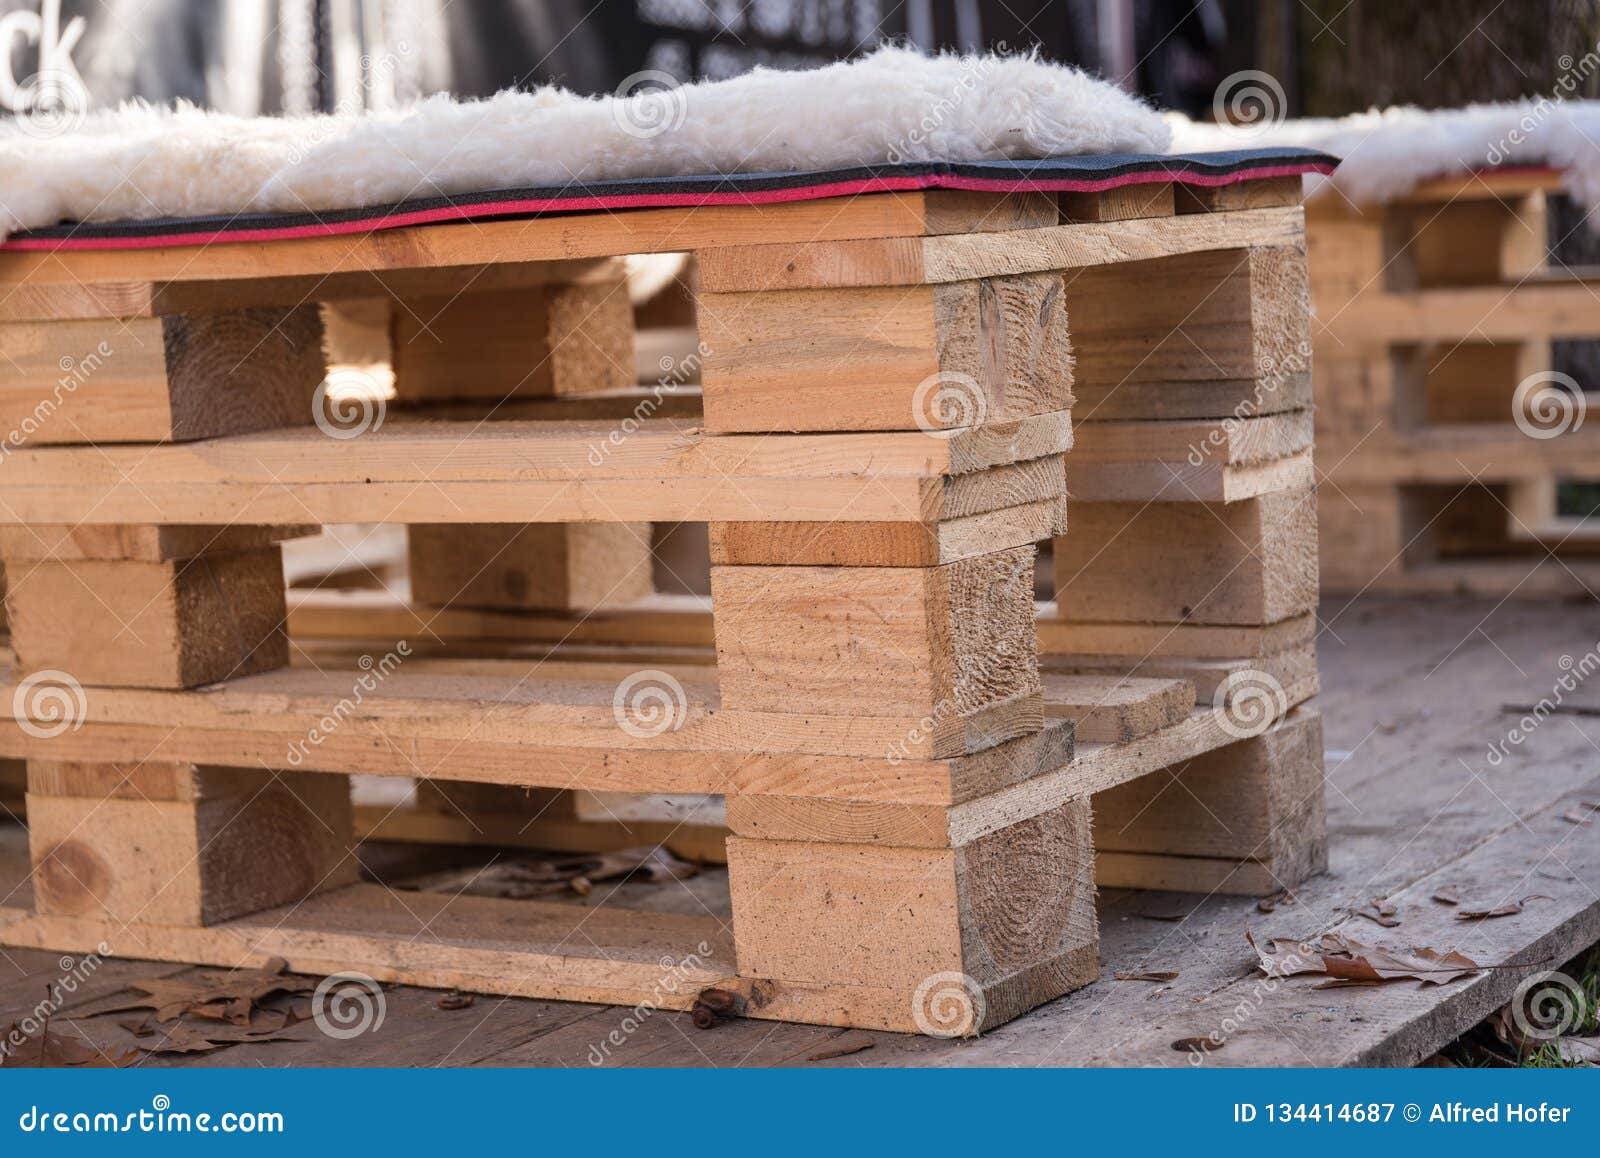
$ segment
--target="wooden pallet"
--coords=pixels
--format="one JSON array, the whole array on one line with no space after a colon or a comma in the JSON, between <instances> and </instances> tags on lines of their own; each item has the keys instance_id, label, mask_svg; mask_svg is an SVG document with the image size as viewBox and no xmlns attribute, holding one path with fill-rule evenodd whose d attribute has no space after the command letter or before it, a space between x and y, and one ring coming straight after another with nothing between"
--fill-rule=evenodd
<instances>
[{"instance_id":1,"label":"wooden pallet","mask_svg":"<svg viewBox=\"0 0 1600 1158\"><path fill-rule=\"evenodd\" d=\"M1593 270L1563 266L1547 253L1547 199L1561 190L1560 173L1519 171L1434 182L1390 204L1352 207L1334 196L1317 200L1308 219L1312 288L1317 310L1318 402L1316 439L1329 474L1320 498L1324 586L1341 591L1452 592L1518 596L1587 595L1600 588L1600 560L1593 522L1558 517L1553 499L1558 482L1600 480L1600 429L1582 420L1587 401L1538 376L1563 371L1562 342L1600 338Z\"/></svg>"},{"instance_id":2,"label":"wooden pallet","mask_svg":"<svg viewBox=\"0 0 1600 1158\"><path fill-rule=\"evenodd\" d=\"M293 966L577 1000L687 1004L702 984L734 989L750 1016L927 1031L929 995L954 978L973 1033L1083 984L1096 974L1095 875L1121 883L1185 878L1198 888L1271 892L1322 864L1321 747L1312 673L1250 720L1208 653L1172 655L1192 676L1056 655L1041 675L1033 588L1034 544L1065 530L1073 364L1115 363L1135 335L1092 305L1114 291L1150 303L1211 278L1219 301L1201 336L1226 374L1185 378L1184 406L1204 411L1258 380L1257 361L1303 329L1301 210L1279 181L1249 193L1090 198L931 192L763 207L673 210L391 231L377 236L189 249L0 255L0 328L23 355L0 383L6 406L55 405L9 458L0 527L14 655L0 691L0 756L27 759L35 912L7 917L3 942L206 962L285 956ZM733 924L463 898L425 913L356 878L350 774L524 790L724 797ZM1196 500L1234 510L1257 544L1220 622L1266 640L1298 605L1298 578L1280 577L1281 491L1304 483L1309 441L1292 405L1224 448ZM285 596L281 542L333 523L408 525L410 601L382 612L414 621L312 642L304 624L326 594ZM639 389L617 255L685 248L699 266L697 394L673 378ZM328 406L317 300L391 294L392 402ZM711 619L660 643L636 629L661 609L651 587L650 524L710 523ZM1103 506L1137 500L1166 461L1110 450L1071 475L1071 486L1102 473ZM663 962L689 962L690 987L662 999ZM67 357L83 370L68 390L56 381ZM452 648L449 622L484 645ZM1169 569L1208 547L1184 541ZM1163 428L1162 455L1186 432Z\"/></svg>"}]
</instances>

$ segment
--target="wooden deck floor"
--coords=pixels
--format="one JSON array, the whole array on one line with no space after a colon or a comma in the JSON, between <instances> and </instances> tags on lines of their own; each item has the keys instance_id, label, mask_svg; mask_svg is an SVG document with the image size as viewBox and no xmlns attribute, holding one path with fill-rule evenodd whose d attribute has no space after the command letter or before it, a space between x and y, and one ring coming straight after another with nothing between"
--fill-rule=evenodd
<instances>
[{"instance_id":1,"label":"wooden deck floor","mask_svg":"<svg viewBox=\"0 0 1600 1158\"><path fill-rule=\"evenodd\" d=\"M654 1013L611 1050L607 1064L723 1066L805 1064L821 1053L829 1065L1188 1065L1173 1041L1223 1031L1228 1044L1207 1058L1206 1065L1409 1064L1426 1057L1506 1000L1523 976L1554 967L1600 938L1600 817L1585 825L1564 818L1582 800L1600 800L1600 716L1565 711L1549 716L1496 766L1487 757L1520 716L1503 709L1551 696L1559 679L1600 665L1600 605L1370 600L1324 604L1320 639L1329 776L1330 871L1268 914L1250 900L1114 891L1101 895L1103 980L973 1041L956 1042L750 1021L698 1032L685 1014ZM236 1046L201 1058L152 1057L148 1065L584 1065L629 1012L609 1007L482 997L468 1010L442 1011L433 991L393 988L382 1028L361 1037ZM1494 969L1449 985L1316 990L1307 977L1274 984L1260 978L1244 936L1309 938L1340 923L1362 942L1461 950L1481 963L1533 963L1530 969ZM0 955L0 1025L32 1006L57 969L57 954L9 950ZM721 903L714 873L683 886L631 886L649 907L698 912ZM1519 915L1483 922L1464 922L1429 896L1445 883L1484 907L1539 894ZM111 992L138 977L183 975L185 967L109 961L95 974L83 998ZM25 851L20 828L0 828L0 897L24 887ZM1346 914L1377 896L1394 900L1402 923L1391 930ZM1600 671L1591 685L1563 695L1566 703L1600 713ZM1170 984L1113 980L1115 972L1178 971Z\"/></svg>"}]
</instances>

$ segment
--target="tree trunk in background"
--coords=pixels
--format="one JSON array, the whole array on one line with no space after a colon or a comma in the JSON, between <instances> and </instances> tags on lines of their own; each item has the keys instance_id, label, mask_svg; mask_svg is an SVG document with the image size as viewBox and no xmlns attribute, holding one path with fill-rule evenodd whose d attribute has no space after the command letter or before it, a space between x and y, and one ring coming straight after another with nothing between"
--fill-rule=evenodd
<instances>
[{"instance_id":1,"label":"tree trunk in background","mask_svg":"<svg viewBox=\"0 0 1600 1158\"><path fill-rule=\"evenodd\" d=\"M1556 93L1556 82L1572 72L1572 63L1594 49L1600 36L1600 0L1339 0L1287 0L1299 9L1302 106L1294 111L1307 116L1333 116L1401 103L1436 108ZM1585 97L1600 94L1600 75L1572 74ZM1262 7L1289 6L1266 0Z\"/></svg>"}]
</instances>

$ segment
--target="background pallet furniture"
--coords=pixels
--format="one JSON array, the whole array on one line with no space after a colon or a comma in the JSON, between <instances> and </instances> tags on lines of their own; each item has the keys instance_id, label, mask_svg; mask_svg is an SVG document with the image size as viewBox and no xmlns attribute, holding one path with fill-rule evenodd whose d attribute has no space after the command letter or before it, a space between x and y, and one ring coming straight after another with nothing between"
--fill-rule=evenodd
<instances>
[{"instance_id":1,"label":"background pallet furniture","mask_svg":"<svg viewBox=\"0 0 1600 1158\"><path fill-rule=\"evenodd\" d=\"M687 1006L701 986L730 988L753 1017L927 1031L934 995L954 981L973 1033L1083 984L1096 974L1094 805L1170 767L1227 822L1209 834L1180 812L1120 825L1119 861L1191 861L1212 875L1201 887L1269 891L1317 868L1322 814L1301 800L1322 778L1319 716L1275 703L1250 731L1210 704L1204 664L1182 677L1040 670L1033 544L1065 532L1073 345L1093 341L1101 322L1073 323L1065 273L1135 261L1150 296L1169 287L1162 259L1242 259L1249 299L1302 239L1301 211L1274 191L1244 190L1141 219L1094 199L953 193L885 194L834 202L548 218L278 244L264 249L0 256L12 323L37 330L43 367L84 343L139 342L138 397L123 446L80 446L71 423L108 420L94 373L64 395L54 436L11 454L1 543L13 636L0 755L28 759L35 913L5 925L6 944L73 948L112 937L119 953L214 963L283 955L295 969L359 969L381 978L582 1000ZM731 920L477 897L407 899L357 878L351 774L424 779L449 803L458 783L547 793L724 796ZM426 598L382 599L383 629L303 640L285 594L280 542L338 524L404 524ZM632 388L614 256L669 247L697 252L701 390L696 414L659 413L656 390ZM416 316L394 324L394 400L349 414L327 403L317 298L364 299L382 288ZM646 523L709 523L711 616L673 627L640 577ZM204 412L202 442L175 415L195 373L228 379L230 361L244 367L236 430ZM1252 346L1287 323L1250 305L1215 340ZM1229 452L1214 502L1251 501L1268 492ZM639 628L654 618L697 639L662 643ZM172 355L198 341L228 344L194 363ZM62 695L80 697L64 728L47 711ZM297 426L252 401L299 405ZM664 960L688 983L663 995Z\"/></svg>"},{"instance_id":2,"label":"background pallet furniture","mask_svg":"<svg viewBox=\"0 0 1600 1158\"><path fill-rule=\"evenodd\" d=\"M1563 517L1556 504L1561 485L1600 482L1596 428L1583 420L1595 382L1592 343L1600 334L1592 269L1557 256L1582 241L1583 224L1557 198L1562 178L1557 172L1490 171L1464 178L1435 181L1387 205L1352 206L1331 195L1311 202L1308 224L1318 364L1317 443L1327 479L1320 493L1324 586L1340 591L1455 592L1528 597L1587 596L1600 580L1600 548L1582 491L1567 491L1585 504Z\"/></svg>"}]
</instances>

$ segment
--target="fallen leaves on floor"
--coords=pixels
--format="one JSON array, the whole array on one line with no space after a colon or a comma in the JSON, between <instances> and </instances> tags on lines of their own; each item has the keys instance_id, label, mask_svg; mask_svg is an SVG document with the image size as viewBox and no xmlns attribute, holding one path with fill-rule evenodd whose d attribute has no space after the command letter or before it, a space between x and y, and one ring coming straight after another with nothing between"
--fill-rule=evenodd
<instances>
[{"instance_id":1,"label":"fallen leaves on floor","mask_svg":"<svg viewBox=\"0 0 1600 1158\"><path fill-rule=\"evenodd\" d=\"M1432 893L1432 900L1443 904L1454 906L1460 903L1460 893L1459 886L1453 885L1446 885L1438 888Z\"/></svg>"},{"instance_id":2,"label":"fallen leaves on floor","mask_svg":"<svg viewBox=\"0 0 1600 1158\"><path fill-rule=\"evenodd\" d=\"M876 1043L869 1041L864 1042L857 1042L812 1054L807 1057L807 1062L819 1062L853 1055L874 1048Z\"/></svg>"},{"instance_id":3,"label":"fallen leaves on floor","mask_svg":"<svg viewBox=\"0 0 1600 1158\"><path fill-rule=\"evenodd\" d=\"M689 879L700 872L696 865L679 859L662 847L633 847L613 852L560 857L517 856L499 860L492 864L431 874L404 883L401 887L427 892L519 899L574 893L588 896L599 881L643 880L653 883Z\"/></svg>"},{"instance_id":4,"label":"fallen leaves on floor","mask_svg":"<svg viewBox=\"0 0 1600 1158\"><path fill-rule=\"evenodd\" d=\"M1586 826L1591 824L1594 818L1592 812L1581 811L1577 808L1573 808L1562 814L1561 819L1574 824Z\"/></svg>"},{"instance_id":5,"label":"fallen leaves on floor","mask_svg":"<svg viewBox=\"0 0 1600 1158\"><path fill-rule=\"evenodd\" d=\"M1292 890L1286 889L1257 901L1257 910L1264 914L1272 913L1279 905L1294 905L1298 899Z\"/></svg>"},{"instance_id":6,"label":"fallen leaves on floor","mask_svg":"<svg viewBox=\"0 0 1600 1158\"><path fill-rule=\"evenodd\" d=\"M1354 911L1354 915L1365 918L1384 927L1396 927L1402 923L1396 916L1397 908L1393 902L1380 898L1374 898L1366 906Z\"/></svg>"},{"instance_id":7,"label":"fallen leaves on floor","mask_svg":"<svg viewBox=\"0 0 1600 1158\"><path fill-rule=\"evenodd\" d=\"M1222 1049L1226 1043L1209 1037L1192 1037L1175 1040L1171 1047L1174 1051L1207 1053Z\"/></svg>"},{"instance_id":8,"label":"fallen leaves on floor","mask_svg":"<svg viewBox=\"0 0 1600 1158\"><path fill-rule=\"evenodd\" d=\"M9 1044L14 1035L24 1037L22 1042L0 1053L0 1068L117 1068L132 1064L142 1056L137 1050L103 1050L72 1027L53 1024L47 1018L36 1037L28 1037L14 1021L3 1036Z\"/></svg>"},{"instance_id":9,"label":"fallen leaves on floor","mask_svg":"<svg viewBox=\"0 0 1600 1158\"><path fill-rule=\"evenodd\" d=\"M452 990L438 998L436 1005L438 1009L445 1011L455 1011L470 1008L475 1002L474 995Z\"/></svg>"},{"instance_id":10,"label":"fallen leaves on floor","mask_svg":"<svg viewBox=\"0 0 1600 1158\"><path fill-rule=\"evenodd\" d=\"M157 1022L168 1022L184 1015L224 1022L241 1027L250 1027L259 1002L281 995L310 993L316 988L317 979L287 974L287 964L282 958L271 958L258 969L233 971L219 977L194 980L155 978L131 983L127 988L138 996L116 1004L95 1006L88 1016L149 1009Z\"/></svg>"},{"instance_id":11,"label":"fallen leaves on floor","mask_svg":"<svg viewBox=\"0 0 1600 1158\"><path fill-rule=\"evenodd\" d=\"M1536 894L1490 908L1482 909L1461 909L1454 916L1459 920L1484 920L1520 914L1527 903L1534 900L1549 900L1554 899L1546 895Z\"/></svg>"},{"instance_id":12,"label":"fallen leaves on floor","mask_svg":"<svg viewBox=\"0 0 1600 1158\"><path fill-rule=\"evenodd\" d=\"M1144 972L1118 972L1114 974L1115 980L1122 981L1169 982L1178 978L1180 974L1176 971L1146 971Z\"/></svg>"},{"instance_id":13,"label":"fallen leaves on floor","mask_svg":"<svg viewBox=\"0 0 1600 1158\"><path fill-rule=\"evenodd\" d=\"M1315 944L1276 939L1268 941L1264 948L1257 943L1249 931L1244 935L1257 954L1260 969L1270 977L1288 977L1307 974L1324 974L1339 982L1376 983L1413 978L1425 985L1445 984L1481 971L1482 966L1459 952L1442 953L1427 947L1399 948L1368 944L1337 933L1324 934Z\"/></svg>"}]
</instances>

